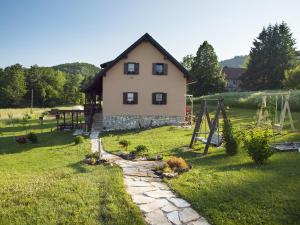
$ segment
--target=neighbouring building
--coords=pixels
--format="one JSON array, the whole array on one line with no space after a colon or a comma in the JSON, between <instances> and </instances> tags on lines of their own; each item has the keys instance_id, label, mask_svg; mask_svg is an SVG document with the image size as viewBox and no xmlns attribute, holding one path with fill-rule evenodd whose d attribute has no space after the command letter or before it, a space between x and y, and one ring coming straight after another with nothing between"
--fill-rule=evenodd
<instances>
[{"instance_id":1,"label":"neighbouring building","mask_svg":"<svg viewBox=\"0 0 300 225\"><path fill-rule=\"evenodd\" d=\"M227 84L225 88L227 92L228 91L240 91L241 89L241 82L242 84L241 78L245 72L245 69L241 68L233 68L225 66L224 68L223 66L223 70L222 70L225 75L225 79L227 80Z\"/></svg>"},{"instance_id":2,"label":"neighbouring building","mask_svg":"<svg viewBox=\"0 0 300 225\"><path fill-rule=\"evenodd\" d=\"M101 64L102 69L96 76L92 83L84 89L86 96L86 103L94 105L95 110L102 113L103 130L118 130L131 129L171 124L178 124L184 121L186 113L186 97L187 85L195 81L186 69L169 53L156 41L147 33L146 33L116 58L114 60Z\"/></svg>"}]
</instances>

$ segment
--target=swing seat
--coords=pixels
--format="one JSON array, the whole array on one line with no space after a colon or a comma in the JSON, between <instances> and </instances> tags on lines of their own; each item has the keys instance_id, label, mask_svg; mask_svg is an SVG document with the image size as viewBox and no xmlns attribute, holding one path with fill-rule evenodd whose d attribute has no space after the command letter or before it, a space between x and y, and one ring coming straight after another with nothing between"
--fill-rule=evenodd
<instances>
[{"instance_id":1,"label":"swing seat","mask_svg":"<svg viewBox=\"0 0 300 225\"><path fill-rule=\"evenodd\" d=\"M222 143L223 137L221 136L220 135L218 139L218 135L214 134L213 135L211 141L211 143L210 144L214 146L218 146L217 147L221 145ZM207 143L207 139L204 137L196 137L195 139L198 141L200 141L205 144Z\"/></svg>"}]
</instances>

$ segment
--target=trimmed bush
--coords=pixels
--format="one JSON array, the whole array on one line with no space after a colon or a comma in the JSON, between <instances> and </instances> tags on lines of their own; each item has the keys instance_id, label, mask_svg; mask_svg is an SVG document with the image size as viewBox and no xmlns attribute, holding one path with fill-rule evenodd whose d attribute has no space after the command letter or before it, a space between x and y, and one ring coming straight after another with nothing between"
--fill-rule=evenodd
<instances>
[{"instance_id":1,"label":"trimmed bush","mask_svg":"<svg viewBox=\"0 0 300 225\"><path fill-rule=\"evenodd\" d=\"M28 141L26 136L20 136L16 137L16 142L20 144L24 144L28 142Z\"/></svg>"},{"instance_id":2,"label":"trimmed bush","mask_svg":"<svg viewBox=\"0 0 300 225\"><path fill-rule=\"evenodd\" d=\"M80 144L84 142L84 137L82 136L76 136L74 139L74 141L76 145Z\"/></svg>"},{"instance_id":3,"label":"trimmed bush","mask_svg":"<svg viewBox=\"0 0 300 225\"><path fill-rule=\"evenodd\" d=\"M233 134L233 130L231 122L228 120L226 121L224 121L223 128L223 138L225 150L228 155L232 156L237 154L238 152L238 143L235 138Z\"/></svg>"},{"instance_id":4,"label":"trimmed bush","mask_svg":"<svg viewBox=\"0 0 300 225\"><path fill-rule=\"evenodd\" d=\"M185 170L189 168L188 164L187 163L183 158L179 157L172 156L168 161L167 159L167 163L170 168L174 171L181 170Z\"/></svg>"},{"instance_id":5,"label":"trimmed bush","mask_svg":"<svg viewBox=\"0 0 300 225\"><path fill-rule=\"evenodd\" d=\"M37 143L38 142L38 138L36 134L33 132L31 132L27 135L27 139L33 143Z\"/></svg>"},{"instance_id":6,"label":"trimmed bush","mask_svg":"<svg viewBox=\"0 0 300 225\"><path fill-rule=\"evenodd\" d=\"M144 145L138 145L135 147L135 151L134 151L136 155L144 155L145 152L148 152L148 147Z\"/></svg>"},{"instance_id":7,"label":"trimmed bush","mask_svg":"<svg viewBox=\"0 0 300 225\"><path fill-rule=\"evenodd\" d=\"M256 128L250 130L250 132L245 135L244 140L244 145L249 156L253 159L255 163L260 165L265 163L270 156L274 153L273 151L268 144L269 137L269 133L268 129Z\"/></svg>"},{"instance_id":8,"label":"trimmed bush","mask_svg":"<svg viewBox=\"0 0 300 225\"><path fill-rule=\"evenodd\" d=\"M130 144L130 142L126 140L121 140L119 141L119 145L120 145L125 149L123 150L127 151L128 147Z\"/></svg>"}]
</instances>

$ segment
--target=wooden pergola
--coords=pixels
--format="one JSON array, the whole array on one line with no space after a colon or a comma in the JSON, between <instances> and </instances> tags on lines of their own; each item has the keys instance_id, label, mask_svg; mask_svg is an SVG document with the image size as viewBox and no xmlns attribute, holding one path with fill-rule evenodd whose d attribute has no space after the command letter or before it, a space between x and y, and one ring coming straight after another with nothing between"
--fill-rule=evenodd
<instances>
[{"instance_id":1,"label":"wooden pergola","mask_svg":"<svg viewBox=\"0 0 300 225\"><path fill-rule=\"evenodd\" d=\"M80 128L79 126L81 123L79 125L79 116L84 115L85 110L74 109L72 110L56 110L57 128L59 130L69 129ZM67 114L71 115L71 123L66 123L66 115L69 115ZM60 124L61 114L62 116L63 122L61 123Z\"/></svg>"}]
</instances>

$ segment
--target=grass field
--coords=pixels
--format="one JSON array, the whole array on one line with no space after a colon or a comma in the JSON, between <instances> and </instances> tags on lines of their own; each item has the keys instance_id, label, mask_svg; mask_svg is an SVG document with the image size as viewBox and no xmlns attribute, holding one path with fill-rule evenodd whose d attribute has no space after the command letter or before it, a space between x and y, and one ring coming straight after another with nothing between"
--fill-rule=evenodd
<instances>
[{"instance_id":1,"label":"grass field","mask_svg":"<svg viewBox=\"0 0 300 225\"><path fill-rule=\"evenodd\" d=\"M169 185L177 194L191 202L193 207L213 224L236 224L240 225L245 224L299 224L300 218L300 153L296 152L284 153L275 153L265 165L257 166L253 163L243 149L240 149L239 154L233 157L229 157L225 154L224 149L210 148L210 154L203 156L203 144L193 151L185 151L182 147L188 145L191 137L192 129L180 129L172 128L168 126L140 132L117 132L104 135L103 140L105 149L114 153L121 150L118 141L122 139L130 140L129 151L139 144L145 144L150 148L149 155L163 154L166 158L171 155L176 155L184 158L194 167L190 171L175 179L165 179ZM242 128L244 125L255 122L255 110L231 108L228 113L231 120L235 128ZM290 133L285 132L280 136L276 137L276 141L300 141L300 132ZM296 128L300 129L300 113L293 112L293 116Z\"/></svg>"},{"instance_id":2,"label":"grass field","mask_svg":"<svg viewBox=\"0 0 300 225\"><path fill-rule=\"evenodd\" d=\"M123 178L121 169L115 166L89 166L83 163L84 155L90 152L90 143L87 139L82 145L74 145L72 136L70 132L60 132L52 131L56 123L54 119L47 118L42 129L38 121L33 119L27 126L27 130L38 133L39 142L35 144L28 143L21 145L15 142L14 137L26 133L22 124L7 125L5 120L1 120L0 127L0 224L6 225L13 224L107 224L113 225L118 224L144 224L143 216L126 193L123 184Z\"/></svg>"}]
</instances>

